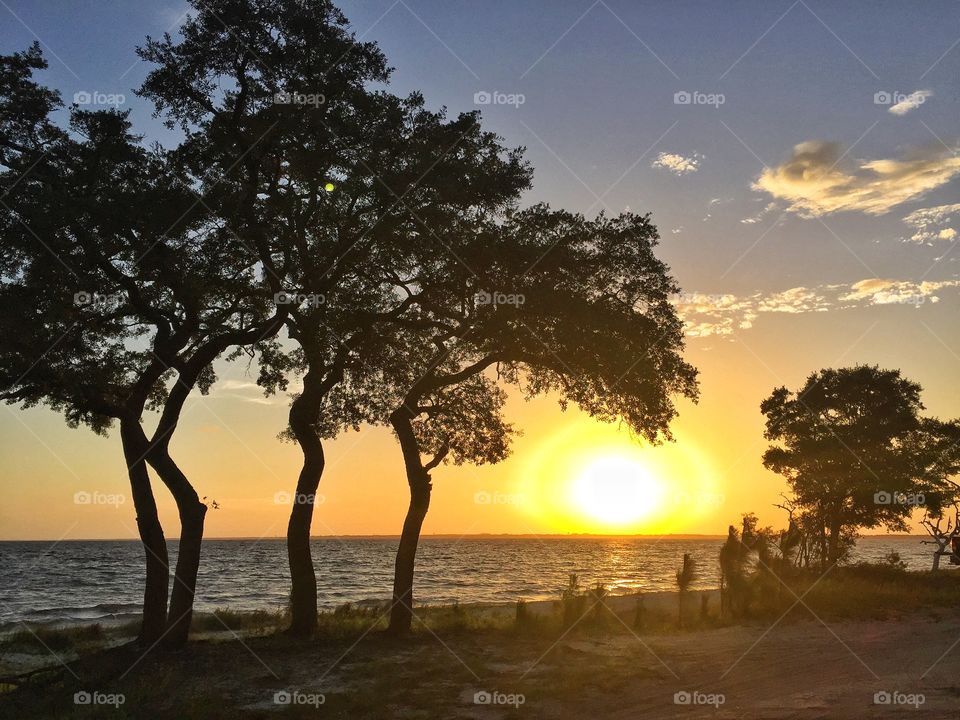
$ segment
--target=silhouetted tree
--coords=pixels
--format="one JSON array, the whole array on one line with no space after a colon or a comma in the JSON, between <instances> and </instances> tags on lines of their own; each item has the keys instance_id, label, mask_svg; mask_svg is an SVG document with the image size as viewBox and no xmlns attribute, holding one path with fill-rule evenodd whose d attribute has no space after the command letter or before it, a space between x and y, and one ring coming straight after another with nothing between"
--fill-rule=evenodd
<instances>
[{"instance_id":1,"label":"silhouetted tree","mask_svg":"<svg viewBox=\"0 0 960 720\"><path fill-rule=\"evenodd\" d=\"M174 646L187 639L206 508L167 451L185 400L194 388L208 389L214 378L210 363L230 346L254 343L280 329L284 318L269 315L272 307L257 278L257 259L223 232L198 201L168 153L159 148L145 149L131 132L126 113L70 111L69 128L61 130L49 117L60 105L58 96L32 82L29 71L44 66L38 48L4 61L3 167L5 188L3 296L22 312L4 314L4 336L15 340L3 346L2 373L5 399L27 405L45 403L64 412L70 424L84 423L101 433L119 419L138 524L148 560L142 640L152 643L161 637ZM181 520L181 540L167 629L168 558L145 463L151 464L176 498ZM157 429L149 439L139 423L145 408L162 409ZM24 96L43 99L41 103L23 104Z\"/></svg>"},{"instance_id":2,"label":"silhouetted tree","mask_svg":"<svg viewBox=\"0 0 960 720\"><path fill-rule=\"evenodd\" d=\"M850 368L826 369L810 375L802 388L794 393L780 386L760 406L766 418L765 438L779 444L769 447L762 457L765 467L786 476L796 508L801 512L802 522L814 532L813 542L822 565L837 563L845 557L855 541L857 529L883 526L893 531L906 529L906 520L925 492L936 490L945 480L945 465L936 459L937 438L951 431L955 424L921 418L920 385L903 378L899 371L883 370L870 365Z\"/></svg>"},{"instance_id":3,"label":"silhouetted tree","mask_svg":"<svg viewBox=\"0 0 960 720\"><path fill-rule=\"evenodd\" d=\"M695 563L690 554L686 553L683 556L683 560L681 568L676 571L676 582L678 589L678 625L683 628L683 601L686 593L696 577L696 572Z\"/></svg>"}]
</instances>

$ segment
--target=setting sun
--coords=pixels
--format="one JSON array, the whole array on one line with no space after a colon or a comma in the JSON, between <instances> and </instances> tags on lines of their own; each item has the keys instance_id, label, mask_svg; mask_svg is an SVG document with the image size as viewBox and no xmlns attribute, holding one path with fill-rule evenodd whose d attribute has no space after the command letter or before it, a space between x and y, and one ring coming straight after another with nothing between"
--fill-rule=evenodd
<instances>
[{"instance_id":1,"label":"setting sun","mask_svg":"<svg viewBox=\"0 0 960 720\"><path fill-rule=\"evenodd\" d=\"M651 515L661 509L665 493L663 485L643 464L632 459L619 456L610 456L594 459L576 477L570 485L570 500L577 509L587 516L612 527L628 525Z\"/></svg>"},{"instance_id":2,"label":"setting sun","mask_svg":"<svg viewBox=\"0 0 960 720\"><path fill-rule=\"evenodd\" d=\"M720 512L724 499L717 491L718 483L715 469L693 440L688 438L653 446L614 426L600 424L588 417L582 417L543 441L528 455L518 486L524 500L522 509L537 521L558 532L605 534L635 533L656 534L694 531L700 521Z\"/></svg>"}]
</instances>

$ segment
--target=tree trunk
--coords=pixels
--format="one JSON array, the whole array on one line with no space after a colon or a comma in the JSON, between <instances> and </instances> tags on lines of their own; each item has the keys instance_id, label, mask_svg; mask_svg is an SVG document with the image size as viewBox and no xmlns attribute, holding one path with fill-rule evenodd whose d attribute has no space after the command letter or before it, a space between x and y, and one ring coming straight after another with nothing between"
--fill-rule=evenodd
<instances>
[{"instance_id":1,"label":"tree trunk","mask_svg":"<svg viewBox=\"0 0 960 720\"><path fill-rule=\"evenodd\" d=\"M149 647L156 643L164 634L167 620L167 595L169 587L169 564L166 544L149 478L145 458L147 447L138 419L121 419L120 428L121 439L131 485L131 491L139 534L145 553L146 578L144 592L142 624L138 640L142 645Z\"/></svg>"},{"instance_id":2,"label":"tree trunk","mask_svg":"<svg viewBox=\"0 0 960 720\"><path fill-rule=\"evenodd\" d=\"M321 440L315 428L323 398L338 376L332 374L325 377L311 369L305 374L303 391L291 405L289 416L290 427L303 453L303 464L298 479L296 494L293 498L287 532L287 548L291 579L291 593L290 600L291 620L288 631L291 635L308 637L316 631L318 619L317 583L311 549L311 528L316 495L325 465L325 458Z\"/></svg>"},{"instance_id":3,"label":"tree trunk","mask_svg":"<svg viewBox=\"0 0 960 720\"><path fill-rule=\"evenodd\" d=\"M293 499L287 532L287 548L291 579L291 593L290 600L291 620L288 633L299 636L310 636L316 631L318 607L317 594L317 583L310 545L312 519L316 494L325 464L322 446L318 438L314 436L311 442L300 441L304 461L298 480L296 494Z\"/></svg>"},{"instance_id":4,"label":"tree trunk","mask_svg":"<svg viewBox=\"0 0 960 720\"><path fill-rule=\"evenodd\" d=\"M181 527L173 587L171 593L167 628L163 643L169 648L176 649L186 644L189 635L200 560L205 516L208 507L201 502L195 490L186 477L170 456L165 441L151 448L148 460L173 495L178 508Z\"/></svg>"},{"instance_id":5,"label":"tree trunk","mask_svg":"<svg viewBox=\"0 0 960 720\"><path fill-rule=\"evenodd\" d=\"M396 557L393 596L389 627L389 631L396 634L403 634L409 632L411 628L413 612L413 590L416 554L423 522L429 507L431 486L428 478L409 479L410 489L410 501L405 519Z\"/></svg>"},{"instance_id":6,"label":"tree trunk","mask_svg":"<svg viewBox=\"0 0 960 720\"><path fill-rule=\"evenodd\" d=\"M391 421L398 436L403 454L410 494L410 501L405 519L396 557L393 596L388 631L394 634L405 634L411 630L413 612L413 593L415 558L423 522L429 508L431 489L430 475L422 465L418 443L410 421L410 413L405 407L391 416Z\"/></svg>"}]
</instances>

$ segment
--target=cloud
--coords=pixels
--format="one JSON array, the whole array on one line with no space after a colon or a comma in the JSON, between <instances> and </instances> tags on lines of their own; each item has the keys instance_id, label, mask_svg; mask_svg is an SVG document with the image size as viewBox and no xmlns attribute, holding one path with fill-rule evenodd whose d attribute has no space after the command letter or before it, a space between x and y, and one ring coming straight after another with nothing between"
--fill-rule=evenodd
<instances>
[{"instance_id":1,"label":"cloud","mask_svg":"<svg viewBox=\"0 0 960 720\"><path fill-rule=\"evenodd\" d=\"M263 395L263 389L253 382L242 380L228 379L216 383L209 397L220 399L230 399L260 405L274 405L282 402L276 398L268 398Z\"/></svg>"},{"instance_id":2,"label":"cloud","mask_svg":"<svg viewBox=\"0 0 960 720\"><path fill-rule=\"evenodd\" d=\"M925 281L918 283L886 279L874 278L854 283L851 287L851 291L839 299L843 300L864 301L872 305L906 304L920 305L927 302L936 303L941 299L935 293L945 288L960 287L960 281Z\"/></svg>"},{"instance_id":3,"label":"cloud","mask_svg":"<svg viewBox=\"0 0 960 720\"><path fill-rule=\"evenodd\" d=\"M901 116L915 109L925 102L927 98L933 96L933 92L929 90L917 90L890 107L888 112Z\"/></svg>"},{"instance_id":4,"label":"cloud","mask_svg":"<svg viewBox=\"0 0 960 720\"><path fill-rule=\"evenodd\" d=\"M668 170L679 176L695 172L699 169L700 162L703 158L702 154L696 153L689 157L685 157L680 154L661 152L658 156L651 164L651 168L658 168Z\"/></svg>"},{"instance_id":5,"label":"cloud","mask_svg":"<svg viewBox=\"0 0 960 720\"><path fill-rule=\"evenodd\" d=\"M807 217L815 217L841 211L859 211L873 215L882 215L903 202L915 199L944 184L960 173L960 156L948 148L931 146L915 149L902 159L859 160L852 163L853 169L840 167L844 156L841 144L819 140L811 140L796 145L790 158L779 166L765 169L751 188L789 202L788 210Z\"/></svg>"},{"instance_id":6,"label":"cloud","mask_svg":"<svg viewBox=\"0 0 960 720\"><path fill-rule=\"evenodd\" d=\"M682 293L672 298L678 313L684 322L686 334L691 337L729 336L738 330L750 329L761 315L821 313L873 306L892 305L909 305L915 307L940 301L940 292L946 289L960 289L960 280L915 282L871 277L851 284L836 284L813 287L797 287L774 293L756 293L745 296L725 294Z\"/></svg>"},{"instance_id":7,"label":"cloud","mask_svg":"<svg viewBox=\"0 0 960 720\"><path fill-rule=\"evenodd\" d=\"M935 241L948 241L953 240L958 236L955 228L945 226L953 221L953 215L960 215L960 203L918 209L903 218L903 222L914 228L914 234L907 240L911 242L929 244Z\"/></svg>"},{"instance_id":8,"label":"cloud","mask_svg":"<svg viewBox=\"0 0 960 720\"><path fill-rule=\"evenodd\" d=\"M754 224L758 223L768 214L773 211L778 207L776 202L770 202L754 215L740 220L741 223L746 224Z\"/></svg>"}]
</instances>

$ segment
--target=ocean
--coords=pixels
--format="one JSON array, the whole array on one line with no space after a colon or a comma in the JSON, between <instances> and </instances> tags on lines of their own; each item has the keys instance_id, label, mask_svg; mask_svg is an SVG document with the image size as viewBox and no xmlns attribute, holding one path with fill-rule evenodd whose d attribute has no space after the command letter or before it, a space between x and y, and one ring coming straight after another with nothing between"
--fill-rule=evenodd
<instances>
[{"instance_id":1,"label":"ocean","mask_svg":"<svg viewBox=\"0 0 960 720\"><path fill-rule=\"evenodd\" d=\"M698 566L695 588L718 587L717 554L723 540L719 538L586 537L424 537L418 552L415 598L420 605L477 602L496 603L555 598L572 573L577 573L583 586L603 582L613 594L674 589L674 576L684 553L691 553ZM0 541L0 631L22 621L43 623L108 622L136 618L142 601L143 551L138 541ZM282 539L205 540L196 600L196 609L274 610L286 606L289 589L285 544ZM390 599L396 538L316 538L312 542L321 607L330 608L346 603L381 602ZM910 569L930 569L932 548L916 536L862 537L855 551L853 561L879 561L891 550L899 553ZM177 544L169 541L171 567L175 561Z\"/></svg>"}]
</instances>

